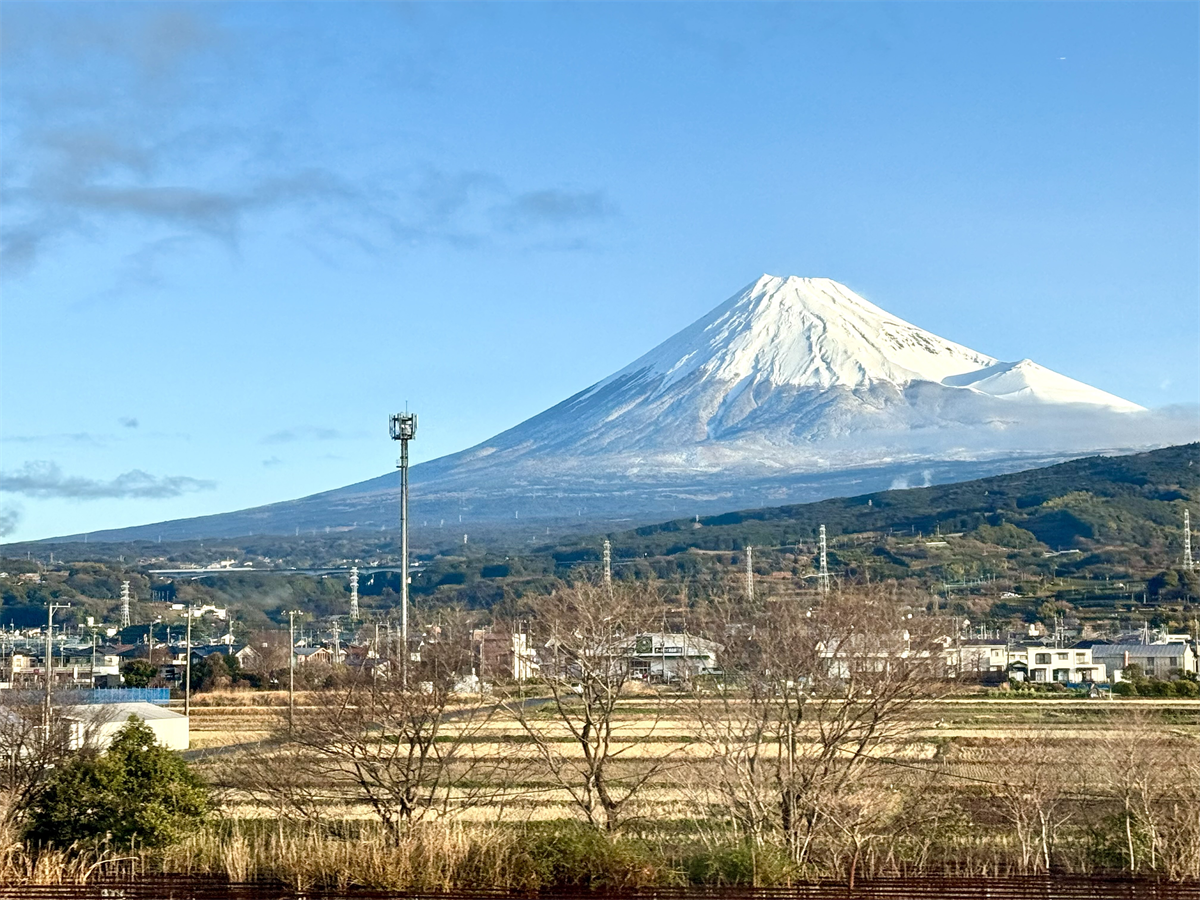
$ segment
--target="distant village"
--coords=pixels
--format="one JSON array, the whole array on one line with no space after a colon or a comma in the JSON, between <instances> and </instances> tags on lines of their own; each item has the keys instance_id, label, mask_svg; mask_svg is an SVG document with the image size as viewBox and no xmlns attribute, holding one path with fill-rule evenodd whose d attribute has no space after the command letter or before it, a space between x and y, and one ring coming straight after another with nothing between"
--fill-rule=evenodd
<instances>
[{"instance_id":1,"label":"distant village","mask_svg":"<svg viewBox=\"0 0 1200 900\"><path fill-rule=\"evenodd\" d=\"M400 632L391 621L370 625L348 616L290 629L260 630L235 640L232 614L226 607L168 604L173 623L110 624L88 619L74 627L54 625L50 609L46 626L0 631L0 691L51 691L66 704L114 706L109 718L125 720L131 711L152 726L168 746L187 749L186 705L192 693L231 687L269 690L330 688L356 676L379 677L394 674L404 651ZM1036 623L999 637L958 617L946 617L946 634L917 652L938 657L929 662L949 688L978 691L987 689L1073 691L1093 697L1136 694L1187 698L1200 697L1200 649L1191 635L1147 628L1102 640L1082 640L1058 626L1050 631ZM470 640L469 660L457 674L456 692L485 693L494 685L555 676L571 679L570 670L554 670L553 647L538 646L522 627L470 628L467 634L453 635L437 624L409 634L408 660L418 664L427 648L448 640ZM645 631L621 637L603 651L610 664L625 666L631 679L659 685L689 686L701 680L722 679L723 635L682 632ZM859 655L850 641L835 648L817 648L833 673L885 666L892 651L865 650ZM190 624L203 624L210 637L189 641Z\"/></svg>"}]
</instances>

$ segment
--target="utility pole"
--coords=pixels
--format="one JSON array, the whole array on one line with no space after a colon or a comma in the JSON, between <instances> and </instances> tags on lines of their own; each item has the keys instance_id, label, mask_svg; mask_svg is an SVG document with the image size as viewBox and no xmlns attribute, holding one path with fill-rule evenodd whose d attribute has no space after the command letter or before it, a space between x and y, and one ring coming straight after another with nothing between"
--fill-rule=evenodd
<instances>
[{"instance_id":1,"label":"utility pole","mask_svg":"<svg viewBox=\"0 0 1200 900\"><path fill-rule=\"evenodd\" d=\"M49 602L47 606L48 614L44 666L45 664L45 699L44 718L45 740L49 744L50 734L52 685L52 669L53 663L52 644L53 615L56 610L69 608L71 604L60 604Z\"/></svg>"},{"instance_id":2,"label":"utility pole","mask_svg":"<svg viewBox=\"0 0 1200 900\"><path fill-rule=\"evenodd\" d=\"M611 564L611 540L605 539L603 543L603 579L606 590L611 594L612 587Z\"/></svg>"},{"instance_id":3,"label":"utility pole","mask_svg":"<svg viewBox=\"0 0 1200 900\"><path fill-rule=\"evenodd\" d=\"M190 717L191 671L192 647L192 622L194 615L194 603L189 603L187 614L187 622L185 644L185 717Z\"/></svg>"},{"instance_id":4,"label":"utility pole","mask_svg":"<svg viewBox=\"0 0 1200 900\"><path fill-rule=\"evenodd\" d=\"M747 594L748 600L752 602L754 598L753 565L753 548L748 546L746 552L746 576Z\"/></svg>"},{"instance_id":5,"label":"utility pole","mask_svg":"<svg viewBox=\"0 0 1200 900\"><path fill-rule=\"evenodd\" d=\"M121 591L121 629L128 628L131 623L130 618L130 581L123 581Z\"/></svg>"},{"instance_id":6,"label":"utility pole","mask_svg":"<svg viewBox=\"0 0 1200 900\"><path fill-rule=\"evenodd\" d=\"M289 686L288 690L289 720L289 733L294 729L294 687L295 653L294 624L295 610L289 610Z\"/></svg>"},{"instance_id":7,"label":"utility pole","mask_svg":"<svg viewBox=\"0 0 1200 900\"><path fill-rule=\"evenodd\" d=\"M409 592L408 525L408 442L416 437L417 419L416 414L406 412L399 414L393 414L390 418L390 434L392 439L400 441L401 451L398 463L401 483L400 502L401 536L401 603L402 607L401 628L401 639L403 643L401 660L402 688L406 690L408 685L409 646L408 639L408 596Z\"/></svg>"}]
</instances>

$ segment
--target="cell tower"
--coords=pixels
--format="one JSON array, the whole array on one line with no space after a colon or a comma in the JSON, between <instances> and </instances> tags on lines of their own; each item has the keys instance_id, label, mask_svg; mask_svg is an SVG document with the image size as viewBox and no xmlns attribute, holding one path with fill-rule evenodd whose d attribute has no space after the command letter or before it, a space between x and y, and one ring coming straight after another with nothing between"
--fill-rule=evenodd
<instances>
[{"instance_id":1,"label":"cell tower","mask_svg":"<svg viewBox=\"0 0 1200 900\"><path fill-rule=\"evenodd\" d=\"M753 562L753 548L748 545L746 556L746 572L747 594L748 600L753 601L754 597Z\"/></svg>"},{"instance_id":2,"label":"cell tower","mask_svg":"<svg viewBox=\"0 0 1200 900\"><path fill-rule=\"evenodd\" d=\"M121 626L123 629L129 627L131 623L130 610L130 581L123 581L121 591Z\"/></svg>"},{"instance_id":3,"label":"cell tower","mask_svg":"<svg viewBox=\"0 0 1200 900\"><path fill-rule=\"evenodd\" d=\"M409 563L408 552L408 442L414 438L417 427L417 417L414 413L391 414L389 422L391 439L400 441L401 451L397 466L400 471L401 581L401 639L403 643L401 658L402 687L407 690L408 680L408 664L410 657L408 638Z\"/></svg>"},{"instance_id":4,"label":"cell tower","mask_svg":"<svg viewBox=\"0 0 1200 900\"><path fill-rule=\"evenodd\" d=\"M612 580L611 573L611 542L606 538L603 543L603 578L605 588L611 592L611 584Z\"/></svg>"},{"instance_id":5,"label":"cell tower","mask_svg":"<svg viewBox=\"0 0 1200 900\"><path fill-rule=\"evenodd\" d=\"M819 589L822 594L828 593L829 589L829 578L827 562L827 551L826 528L823 523L819 529L819 562L818 585Z\"/></svg>"},{"instance_id":6,"label":"cell tower","mask_svg":"<svg viewBox=\"0 0 1200 900\"><path fill-rule=\"evenodd\" d=\"M358 567L352 566L350 576L350 589L351 593L350 602L350 617L352 621L357 621L359 617L358 576Z\"/></svg>"},{"instance_id":7,"label":"cell tower","mask_svg":"<svg viewBox=\"0 0 1200 900\"><path fill-rule=\"evenodd\" d=\"M1184 536L1183 569L1190 572L1194 570L1194 564L1192 556L1191 539L1190 518L1189 510L1184 509Z\"/></svg>"}]
</instances>

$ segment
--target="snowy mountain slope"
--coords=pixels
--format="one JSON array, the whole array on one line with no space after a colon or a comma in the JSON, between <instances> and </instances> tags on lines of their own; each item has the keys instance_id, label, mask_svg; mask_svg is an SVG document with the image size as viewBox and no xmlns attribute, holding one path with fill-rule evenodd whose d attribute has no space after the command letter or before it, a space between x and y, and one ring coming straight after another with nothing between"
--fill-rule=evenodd
<instances>
[{"instance_id":1,"label":"snowy mountain slope","mask_svg":"<svg viewBox=\"0 0 1200 900\"><path fill-rule=\"evenodd\" d=\"M414 522L552 519L648 521L678 515L806 501L912 484L959 480L1016 470L1092 453L1137 450L1195 441L1200 435L1194 416L1169 418L1025 360L1006 363L927 332L890 314L833 280L763 276L706 315L611 376L475 447L416 466L412 472ZM230 514L120 530L120 536L197 536L289 532L296 528L395 527L395 473L321 494Z\"/></svg>"},{"instance_id":2,"label":"snowy mountain slope","mask_svg":"<svg viewBox=\"0 0 1200 900\"><path fill-rule=\"evenodd\" d=\"M855 448L828 446L843 464L864 464L899 454L938 455L960 449L947 432L964 429L1007 430L1044 419L1050 407L1062 407L1071 421L1139 411L1141 407L1028 362L1005 363L932 334L891 315L832 280L764 276L707 315L618 372L551 409L470 450L427 465L431 472L526 460L544 472L593 470L601 459L611 474L775 468L815 470L839 463L820 452L823 444L861 437ZM968 436L967 445L981 443L977 434Z\"/></svg>"}]
</instances>

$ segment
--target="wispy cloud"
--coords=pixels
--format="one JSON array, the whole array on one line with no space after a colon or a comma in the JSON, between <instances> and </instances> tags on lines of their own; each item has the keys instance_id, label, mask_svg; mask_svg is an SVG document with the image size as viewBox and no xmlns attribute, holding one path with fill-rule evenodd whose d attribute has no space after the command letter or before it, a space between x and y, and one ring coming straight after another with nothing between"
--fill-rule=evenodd
<instances>
[{"instance_id":1,"label":"wispy cloud","mask_svg":"<svg viewBox=\"0 0 1200 900\"><path fill-rule=\"evenodd\" d=\"M73 444L97 446L101 446L107 443L105 436L84 432L75 433L58 433L23 435L4 435L0 440L10 443L21 444Z\"/></svg>"},{"instance_id":2,"label":"wispy cloud","mask_svg":"<svg viewBox=\"0 0 1200 900\"><path fill-rule=\"evenodd\" d=\"M325 427L304 425L281 430L268 435L261 440L263 444L280 444L297 442L326 441L340 440L346 437L340 430Z\"/></svg>"},{"instance_id":3,"label":"wispy cloud","mask_svg":"<svg viewBox=\"0 0 1200 900\"><path fill-rule=\"evenodd\" d=\"M85 500L114 499L160 499L176 497L186 493L215 489L215 482L186 476L155 476L140 470L132 470L107 481L65 475L57 464L50 461L33 461L25 463L16 473L0 473L0 491L38 499L62 499Z\"/></svg>"},{"instance_id":4,"label":"wispy cloud","mask_svg":"<svg viewBox=\"0 0 1200 900\"><path fill-rule=\"evenodd\" d=\"M139 422L137 418L133 417L122 417L118 419L120 425L126 428L135 429L139 427Z\"/></svg>"},{"instance_id":5,"label":"wispy cloud","mask_svg":"<svg viewBox=\"0 0 1200 900\"><path fill-rule=\"evenodd\" d=\"M495 244L524 249L583 250L593 245L589 231L615 215L617 206L597 187L514 183L497 172L444 170L422 162L436 154L434 148L408 147L401 158L374 172L354 171L324 161L337 158L336 147L320 145L325 136L250 128L233 112L223 115L228 95L257 73L257 51L244 36L202 7L160 9L135 5L95 14L81 5L20 7L6 22L4 41L7 104L6 155L12 161L1 174L7 209L0 227L0 259L11 277L37 268L72 240L104 239L118 232L127 243L108 285L80 303L108 303L166 286L173 261L215 243L236 255L250 236L283 213L291 238L334 266L342 263L332 244L375 255L434 242L466 250ZM421 40L399 54L429 55Z\"/></svg>"},{"instance_id":6,"label":"wispy cloud","mask_svg":"<svg viewBox=\"0 0 1200 900\"><path fill-rule=\"evenodd\" d=\"M284 465L283 460L282 460L276 456L271 457L263 460L262 463L263 467L268 468L274 468Z\"/></svg>"},{"instance_id":7,"label":"wispy cloud","mask_svg":"<svg viewBox=\"0 0 1200 900\"><path fill-rule=\"evenodd\" d=\"M607 199L602 191L574 191L553 189L523 192L495 208L496 217L506 228L517 229L545 226L556 226L602 220L614 215L616 209Z\"/></svg>"}]
</instances>

